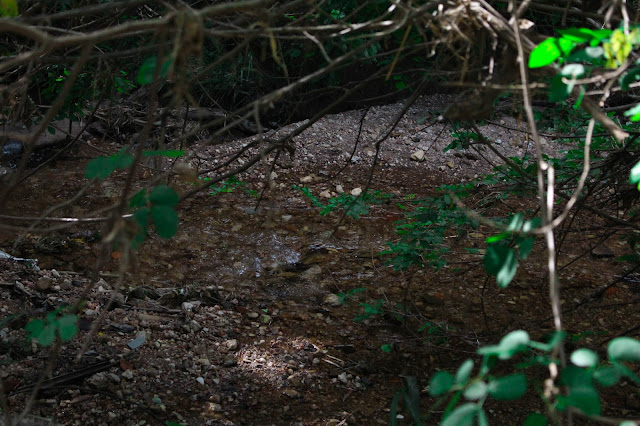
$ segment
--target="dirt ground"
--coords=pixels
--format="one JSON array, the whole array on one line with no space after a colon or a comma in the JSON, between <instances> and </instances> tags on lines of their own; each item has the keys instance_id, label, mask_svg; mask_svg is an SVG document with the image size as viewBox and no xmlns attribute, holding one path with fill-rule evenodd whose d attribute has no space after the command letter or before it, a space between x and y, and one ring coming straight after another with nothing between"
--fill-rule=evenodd
<instances>
[{"instance_id":1,"label":"dirt ground","mask_svg":"<svg viewBox=\"0 0 640 426\"><path fill-rule=\"evenodd\" d=\"M430 377L439 370L454 371L482 345L495 343L509 330L524 329L541 341L551 330L542 241L536 244L532 258L521 266L514 282L504 291L483 273L481 254L466 251L467 246L481 249L492 230L483 228L460 236L454 229L445 243L451 250L446 267L398 272L389 267L381 253L387 241L395 241L394 222L403 216L396 200L413 193L419 198L433 194L436 186L470 179L490 169L498 157L488 151L441 151L451 140L451 129L436 120L447 99L429 97L412 108L383 147L371 188L400 197L376 206L362 219L340 221L340 211L323 216L292 185L306 185L320 198L365 187L375 153L374 142L402 106L397 104L328 116L296 139L296 154L271 170L270 158L240 177L246 186L213 196L204 191L179 205L180 229L170 241L153 236L142 245L120 288L115 288L119 272L117 248L97 270L96 261L103 255L101 227L85 225L40 236L33 232L19 237L5 229L0 234L0 249L15 256L38 260L39 272L22 262L2 261L0 268L0 372L10 413L23 410L42 371L47 371L30 413L60 424L165 424L171 422L193 425L388 425L391 401L407 376L416 377L423 392L423 411L431 415L424 424L437 424L442 412L425 391ZM628 278L598 293L630 266L616 259L629 251L620 231L583 212L574 218L572 232L560 233L559 267L570 348L588 347L604 354L607 341L620 334L637 335L640 284ZM69 199L85 183L84 168L93 152L90 141L34 175L13 192L1 214L37 216L53 204ZM72 304L89 288L81 313L77 338L54 347L60 354L50 362L49 349L27 339L24 328L30 318L41 318L58 307ZM506 156L522 156L532 149L517 119L506 115L482 128ZM116 201L120 183L118 175L94 186L74 202L61 208L54 216L82 215ZM485 402L491 424L521 424L529 412L544 409L532 388L521 403ZM632 383L622 383L603 400L603 415L640 418L640 400ZM247 139L199 150L193 166L202 171L220 162ZM498 216L536 206L532 200L512 198L495 202L488 213ZM356 322L353 318L364 313L362 303L379 304L386 313ZM479 205L496 193L485 188L471 199ZM593 256L592 248L602 246L603 235L612 254ZM259 191L270 185L260 204L245 189ZM410 414L400 407L397 423L411 424ZM352 152L360 121L366 112L363 130L356 149ZM553 153L559 149L548 136L544 145ZM119 147L114 143L100 148L114 153ZM189 184L176 182L176 189L187 192ZM415 161L417 151L423 151L424 161ZM141 186L151 178L141 172Z\"/></svg>"}]
</instances>

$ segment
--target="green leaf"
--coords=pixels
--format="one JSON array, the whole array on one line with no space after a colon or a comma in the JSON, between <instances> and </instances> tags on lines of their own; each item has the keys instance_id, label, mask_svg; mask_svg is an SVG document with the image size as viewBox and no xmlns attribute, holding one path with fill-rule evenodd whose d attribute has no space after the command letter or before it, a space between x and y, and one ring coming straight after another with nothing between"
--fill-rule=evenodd
<instances>
[{"instance_id":1,"label":"green leaf","mask_svg":"<svg viewBox=\"0 0 640 426\"><path fill-rule=\"evenodd\" d=\"M397 421L397 410L400 398L401 398L404 393L404 389L395 394L391 402L389 417L389 422L391 426L397 426L398 422Z\"/></svg>"},{"instance_id":2,"label":"green leaf","mask_svg":"<svg viewBox=\"0 0 640 426\"><path fill-rule=\"evenodd\" d=\"M551 64L562 55L555 37L552 37L545 40L533 49L530 55L528 64L529 68L540 68Z\"/></svg>"},{"instance_id":3,"label":"green leaf","mask_svg":"<svg viewBox=\"0 0 640 426\"><path fill-rule=\"evenodd\" d=\"M490 275L496 276L498 285L502 288L505 288L511 281L515 275L517 268L517 258L514 250L504 244L495 244L488 247L483 260L483 264L487 273Z\"/></svg>"},{"instance_id":4,"label":"green leaf","mask_svg":"<svg viewBox=\"0 0 640 426\"><path fill-rule=\"evenodd\" d=\"M640 119L640 104L637 104L637 105L624 112L624 115L631 118L629 119L632 121L639 121Z\"/></svg>"},{"instance_id":5,"label":"green leaf","mask_svg":"<svg viewBox=\"0 0 640 426\"><path fill-rule=\"evenodd\" d=\"M430 382L429 389L429 395L434 396L439 396L444 394L448 392L452 387L454 382L453 377L449 372L443 371L438 371L432 378Z\"/></svg>"},{"instance_id":6,"label":"green leaf","mask_svg":"<svg viewBox=\"0 0 640 426\"><path fill-rule=\"evenodd\" d=\"M463 363L459 368L456 374L455 379L455 385L465 385L468 381L472 371L474 363L472 359L466 359Z\"/></svg>"},{"instance_id":7,"label":"green leaf","mask_svg":"<svg viewBox=\"0 0 640 426\"><path fill-rule=\"evenodd\" d=\"M136 78L136 82L141 85L145 85L150 84L153 80L158 60L157 56L153 56L146 59L142 65L139 70ZM168 57L163 60L158 75L158 79L165 79L171 66L173 62L173 58Z\"/></svg>"},{"instance_id":8,"label":"green leaf","mask_svg":"<svg viewBox=\"0 0 640 426\"><path fill-rule=\"evenodd\" d=\"M156 231L160 237L167 239L172 237L176 234L178 226L178 215L172 207L161 205L151 207L151 217L153 218L156 229Z\"/></svg>"},{"instance_id":9,"label":"green leaf","mask_svg":"<svg viewBox=\"0 0 640 426\"><path fill-rule=\"evenodd\" d=\"M467 400L478 400L485 397L488 391L488 385L483 381L479 381L471 384L464 390L463 395Z\"/></svg>"},{"instance_id":10,"label":"green leaf","mask_svg":"<svg viewBox=\"0 0 640 426\"><path fill-rule=\"evenodd\" d=\"M441 424L441 426L474 426L474 420L479 408L477 404L473 403L466 403L460 406L459 406L448 415Z\"/></svg>"},{"instance_id":11,"label":"green leaf","mask_svg":"<svg viewBox=\"0 0 640 426\"><path fill-rule=\"evenodd\" d=\"M588 416L595 415L599 415L601 411L600 399L597 390L592 386L578 386L570 388L568 396L562 399L565 399L564 404L578 409Z\"/></svg>"},{"instance_id":12,"label":"green leaf","mask_svg":"<svg viewBox=\"0 0 640 426\"><path fill-rule=\"evenodd\" d=\"M33 319L25 326L25 330L28 333L30 338L37 338L37 336L41 334L44 328L45 324L43 320L39 319Z\"/></svg>"},{"instance_id":13,"label":"green leaf","mask_svg":"<svg viewBox=\"0 0 640 426\"><path fill-rule=\"evenodd\" d=\"M14 17L19 15L18 11L17 0L0 0L0 17Z\"/></svg>"},{"instance_id":14,"label":"green leaf","mask_svg":"<svg viewBox=\"0 0 640 426\"><path fill-rule=\"evenodd\" d=\"M176 158L182 156L186 152L183 150L161 150L157 151L144 151L143 154L146 157L163 156L161 157Z\"/></svg>"},{"instance_id":15,"label":"green leaf","mask_svg":"<svg viewBox=\"0 0 640 426\"><path fill-rule=\"evenodd\" d=\"M381 345L381 350L385 352L390 353L392 351L393 347L393 345L391 344L383 344L385 345Z\"/></svg>"},{"instance_id":16,"label":"green leaf","mask_svg":"<svg viewBox=\"0 0 640 426\"><path fill-rule=\"evenodd\" d=\"M622 90L629 90L629 85L639 80L640 80L640 68L636 67L626 72L620 76L619 80L619 84Z\"/></svg>"},{"instance_id":17,"label":"green leaf","mask_svg":"<svg viewBox=\"0 0 640 426\"><path fill-rule=\"evenodd\" d=\"M500 359L504 360L512 358L516 354L524 351L527 349L530 342L530 338L527 332L522 330L517 330L511 332L504 336L498 345L490 346L486 346L478 349L478 353L481 355L495 355Z\"/></svg>"},{"instance_id":18,"label":"green leaf","mask_svg":"<svg viewBox=\"0 0 640 426\"><path fill-rule=\"evenodd\" d=\"M175 206L179 201L179 197L175 190L171 188L166 185L161 185L152 189L149 198L150 202L155 205L171 206Z\"/></svg>"},{"instance_id":19,"label":"green leaf","mask_svg":"<svg viewBox=\"0 0 640 426\"><path fill-rule=\"evenodd\" d=\"M61 340L64 342L71 340L78 332L77 323L77 315L72 314L68 314L59 318L58 323L58 332Z\"/></svg>"},{"instance_id":20,"label":"green leaf","mask_svg":"<svg viewBox=\"0 0 640 426\"><path fill-rule=\"evenodd\" d=\"M538 217L536 217L532 219L527 221L523 224L522 231L526 233L530 232L540 226L542 220Z\"/></svg>"},{"instance_id":21,"label":"green leaf","mask_svg":"<svg viewBox=\"0 0 640 426\"><path fill-rule=\"evenodd\" d=\"M588 46L585 48L577 51L571 54L567 59L568 61L575 62L587 62L594 63L601 60L604 56L604 48L601 46Z\"/></svg>"},{"instance_id":22,"label":"green leaf","mask_svg":"<svg viewBox=\"0 0 640 426\"><path fill-rule=\"evenodd\" d=\"M125 169L129 167L133 164L134 157L130 154L123 151L127 148L125 148L117 154L111 156L109 160L113 162L115 169Z\"/></svg>"},{"instance_id":23,"label":"green leaf","mask_svg":"<svg viewBox=\"0 0 640 426\"><path fill-rule=\"evenodd\" d=\"M521 240L518 245L518 254L520 259L523 260L527 259L527 258L530 254L533 248L535 240L535 237L529 237Z\"/></svg>"},{"instance_id":24,"label":"green leaf","mask_svg":"<svg viewBox=\"0 0 640 426\"><path fill-rule=\"evenodd\" d=\"M524 215L521 213L517 213L512 216L507 227L507 231L513 232L518 231L520 230L523 224L524 220Z\"/></svg>"},{"instance_id":25,"label":"green leaf","mask_svg":"<svg viewBox=\"0 0 640 426\"><path fill-rule=\"evenodd\" d=\"M129 208L133 209L134 208L143 207L145 206L147 202L147 198L146 189L142 189L132 197L129 203Z\"/></svg>"},{"instance_id":26,"label":"green leaf","mask_svg":"<svg viewBox=\"0 0 640 426\"><path fill-rule=\"evenodd\" d=\"M611 361L636 361L640 360L640 341L627 337L620 337L612 340L608 345L608 356Z\"/></svg>"},{"instance_id":27,"label":"green leaf","mask_svg":"<svg viewBox=\"0 0 640 426\"><path fill-rule=\"evenodd\" d=\"M615 385L618 383L622 376L620 370L614 366L610 367L605 367L597 369L593 374L593 377L596 382L601 385L607 387Z\"/></svg>"},{"instance_id":28,"label":"green leaf","mask_svg":"<svg viewBox=\"0 0 640 426\"><path fill-rule=\"evenodd\" d=\"M525 421L522 426L547 426L548 422L547 418L543 415L539 413L530 413L525 420Z\"/></svg>"},{"instance_id":29,"label":"green leaf","mask_svg":"<svg viewBox=\"0 0 640 426\"><path fill-rule=\"evenodd\" d=\"M115 169L113 162L107 157L98 157L91 160L87 165L85 171L85 177L88 179L92 179L96 178L102 180L109 176Z\"/></svg>"},{"instance_id":30,"label":"green leaf","mask_svg":"<svg viewBox=\"0 0 640 426\"><path fill-rule=\"evenodd\" d=\"M149 222L149 216L150 212L149 208L144 207L139 209L134 212L132 216L142 232L145 232L148 226Z\"/></svg>"},{"instance_id":31,"label":"green leaf","mask_svg":"<svg viewBox=\"0 0 640 426\"><path fill-rule=\"evenodd\" d=\"M406 391L404 393L404 406L409 412L411 416L414 421L414 425L419 426L421 425L420 394L420 388L418 384L417 380L415 376L404 376L405 387Z\"/></svg>"},{"instance_id":32,"label":"green leaf","mask_svg":"<svg viewBox=\"0 0 640 426\"><path fill-rule=\"evenodd\" d=\"M42 345L45 346L49 346L55 341L56 329L55 324L50 324L46 326L42 330L35 339Z\"/></svg>"},{"instance_id":33,"label":"green leaf","mask_svg":"<svg viewBox=\"0 0 640 426\"><path fill-rule=\"evenodd\" d=\"M550 86L549 100L552 102L559 102L564 100L568 98L575 84L571 82L567 85L563 80L562 75L558 74L552 78Z\"/></svg>"},{"instance_id":34,"label":"green leaf","mask_svg":"<svg viewBox=\"0 0 640 426\"><path fill-rule=\"evenodd\" d=\"M594 37L594 31L590 29L586 28L570 28L566 29L558 29L557 32L562 35L562 38L577 44L585 43L591 41Z\"/></svg>"},{"instance_id":35,"label":"green leaf","mask_svg":"<svg viewBox=\"0 0 640 426\"><path fill-rule=\"evenodd\" d=\"M525 375L522 373L512 375L489 381L488 390L489 394L494 398L498 400L512 400L517 399L523 396L527 389L527 383Z\"/></svg>"},{"instance_id":36,"label":"green leaf","mask_svg":"<svg viewBox=\"0 0 640 426\"><path fill-rule=\"evenodd\" d=\"M574 366L568 365L561 373L560 383L568 386L568 396L558 398L558 409L564 409L570 406L577 408L587 415L595 415L600 414L600 399L597 391L594 387L591 373L587 370Z\"/></svg>"},{"instance_id":37,"label":"green leaf","mask_svg":"<svg viewBox=\"0 0 640 426\"><path fill-rule=\"evenodd\" d=\"M573 352L570 357L571 362L575 365L579 367L593 367L598 364L599 358L597 354L593 351L585 348L581 348Z\"/></svg>"},{"instance_id":38,"label":"green leaf","mask_svg":"<svg viewBox=\"0 0 640 426\"><path fill-rule=\"evenodd\" d=\"M477 415L478 415L477 421L477 425L480 426L489 426L489 423L485 412L482 407L478 407L478 411Z\"/></svg>"},{"instance_id":39,"label":"green leaf","mask_svg":"<svg viewBox=\"0 0 640 426\"><path fill-rule=\"evenodd\" d=\"M572 63L564 66L560 71L560 75L571 78L575 79L581 77L585 72L585 66L581 64Z\"/></svg>"}]
</instances>

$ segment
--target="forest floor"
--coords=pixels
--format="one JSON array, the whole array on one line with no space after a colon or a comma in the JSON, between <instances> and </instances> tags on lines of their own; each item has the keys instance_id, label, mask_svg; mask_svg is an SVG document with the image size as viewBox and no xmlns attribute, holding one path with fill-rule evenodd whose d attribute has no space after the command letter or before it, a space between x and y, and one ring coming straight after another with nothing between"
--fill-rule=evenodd
<instances>
[{"instance_id":1,"label":"forest floor","mask_svg":"<svg viewBox=\"0 0 640 426\"><path fill-rule=\"evenodd\" d=\"M327 116L296 139L296 153L271 171L269 158L242 176L232 192L198 194L179 205L180 229L170 241L151 236L140 248L119 289L115 287L119 273L117 248L108 254L108 261L96 266L103 255L100 228L87 225L42 236L27 234L20 239L6 230L0 234L0 249L15 256L38 259L39 272L20 262L4 261L0 268L0 375L3 381L10 413L22 411L40 374L49 369L31 409L32 415L61 424L116 424L327 425L388 425L391 401L408 376L416 377L422 390L423 411L431 416L422 424L437 424L444 408L431 409L434 400L425 392L431 376L440 369L454 372L466 358L476 359L477 347L495 343L508 331L525 328L535 340L544 340L552 330L543 244L539 241L508 289L500 289L482 268L482 249L493 230L483 227L468 233L452 229L444 243L450 250L446 267L395 272L381 254L387 241L397 241L393 222L403 217L403 197L432 197L437 186L468 180L492 168L483 160L497 161L488 150L442 151L451 141L451 129L435 119L444 106L442 98L428 98L411 108L385 143L370 188L397 197L374 206L361 219L341 219L341 209L324 216L293 185L307 186L320 200L366 186L375 152L374 141L403 105L376 106L367 112L358 146L352 154L364 110ZM630 250L618 230L583 212L573 218L572 231L558 234L560 277L570 349L585 346L604 354L608 340L626 331L637 334L640 284L627 279L599 292L629 267L616 259ZM96 151L85 142L20 185L1 213L37 217L48 207L68 199L85 184L84 167ZM55 346L60 354L50 362L50 349L28 340L24 328L29 318L42 317L57 307L72 304L82 296L87 300L80 313L79 334L69 342ZM507 114L481 127L506 156L522 157L531 147L519 121ZM117 174L57 211L60 216L80 216L116 201L122 177ZM488 400L484 404L491 424L521 424L529 412L544 409L532 387L523 401L504 403ZM537 207L532 199L497 197L499 190L484 188L468 201L493 217ZM602 414L620 417L640 417L640 400L632 383L607 391ZM201 170L217 163L252 137L219 147L202 148L194 166ZM398 424L412 424L410 413L400 406ZM362 318L366 305L378 307L383 313ZM259 205L249 191L259 191L268 186ZM141 169L140 186L150 180L150 171ZM189 183L173 182L178 191L189 190ZM109 152L118 152L116 143L99 146ZM533 379L544 377L545 371L530 372ZM553 149L551 136L544 146Z\"/></svg>"}]
</instances>

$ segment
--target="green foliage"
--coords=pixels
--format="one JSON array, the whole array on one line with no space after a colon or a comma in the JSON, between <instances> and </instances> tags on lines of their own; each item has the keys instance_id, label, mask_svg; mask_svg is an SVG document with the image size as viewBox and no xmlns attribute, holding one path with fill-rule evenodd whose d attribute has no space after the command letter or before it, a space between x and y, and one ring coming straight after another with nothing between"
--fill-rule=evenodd
<instances>
[{"instance_id":1,"label":"green foliage","mask_svg":"<svg viewBox=\"0 0 640 426\"><path fill-rule=\"evenodd\" d=\"M314 196L309 188L293 185L294 189L299 191L310 200L313 206L320 209L320 215L327 215L338 208L345 211L347 216L357 220L361 216L368 214L372 205L381 204L394 197L394 194L384 194L380 191L369 191L358 196L350 195L352 194L343 193L329 199L326 205L321 202L316 196Z\"/></svg>"},{"instance_id":2,"label":"green foliage","mask_svg":"<svg viewBox=\"0 0 640 426\"><path fill-rule=\"evenodd\" d=\"M153 80L156 73L156 69L159 64L160 68L156 77L162 80L166 78L173 63L174 59L169 56L166 57L160 62L157 56L152 56L145 60L139 69L136 78L137 83L142 86L150 84Z\"/></svg>"},{"instance_id":3,"label":"green foliage","mask_svg":"<svg viewBox=\"0 0 640 426\"><path fill-rule=\"evenodd\" d=\"M88 179L92 179L105 180L113 171L128 168L133 164L133 156L127 152L127 148L125 146L116 154L109 156L103 156L92 159L87 165L85 171L85 177Z\"/></svg>"},{"instance_id":4,"label":"green foliage","mask_svg":"<svg viewBox=\"0 0 640 426\"><path fill-rule=\"evenodd\" d=\"M473 360L469 359L463 362L454 376L445 371L439 371L430 379L429 396L449 399L450 403L442 418L441 425L453 424L489 424L480 418L483 411L482 407L487 397L505 401L518 399L524 396L529 386L527 376L522 372L499 377L492 375L491 371L497 360L509 360L519 355L528 353L532 350L546 353L533 358L533 362L516 365L519 369L535 366L547 368L550 363L559 364L550 354L564 339L563 333L555 333L548 343L532 341L526 331L518 330L505 335L497 345L481 347L477 353L483 357L477 376L473 376ZM587 415L599 415L601 411L600 396L595 385L610 386L617 384L622 377L626 377L635 383L640 383L640 378L622 363L622 361L640 361L640 341L624 337L613 339L608 346L608 361L600 362L596 353L584 348L574 351L570 357L572 364L561 370L559 383L567 387L566 394L559 395L556 400L544 400L546 404L558 410L565 410L571 407L578 409ZM525 421L524 425L548 425L548 420L544 415L532 412ZM470 402L456 406L461 397Z\"/></svg>"},{"instance_id":5,"label":"green foliage","mask_svg":"<svg viewBox=\"0 0 640 426\"><path fill-rule=\"evenodd\" d=\"M25 328L30 339L35 339L40 344L44 346L49 346L54 343L56 336L63 342L71 340L77 333L77 315L73 314L63 314L64 308L59 308L47 314L44 320L40 319L33 319L27 324Z\"/></svg>"},{"instance_id":6,"label":"green foliage","mask_svg":"<svg viewBox=\"0 0 640 426\"><path fill-rule=\"evenodd\" d=\"M85 169L85 177L88 179L94 179L103 180L116 170L120 170L128 168L132 165L134 159L133 155L127 152L127 147L124 147L117 153L110 156L103 156L92 159L87 165ZM160 156L171 158L182 156L185 152L181 150L167 150L163 151L147 151L143 152L143 156L147 157Z\"/></svg>"},{"instance_id":7,"label":"green foliage","mask_svg":"<svg viewBox=\"0 0 640 426\"><path fill-rule=\"evenodd\" d=\"M148 228L152 218L157 234L162 238L168 239L174 236L177 231L179 220L175 208L179 201L179 197L175 190L165 185L154 187L148 195L146 189L141 190L131 198L129 206L133 211L132 219L137 225L137 231L132 241L133 248L135 248L142 243L147 234Z\"/></svg>"},{"instance_id":8,"label":"green foliage","mask_svg":"<svg viewBox=\"0 0 640 426\"><path fill-rule=\"evenodd\" d=\"M251 196L257 198L259 194L255 191L247 188L247 183L238 179L234 176L233 176L218 185L214 185L210 186L210 190L209 195L215 196L224 193L229 193L233 192L238 189ZM204 181L210 180L210 178L203 178Z\"/></svg>"},{"instance_id":9,"label":"green foliage","mask_svg":"<svg viewBox=\"0 0 640 426\"><path fill-rule=\"evenodd\" d=\"M515 276L518 264L518 260L525 260L529 255L533 249L534 237L528 234L534 229L539 226L540 222L538 218L525 222L523 213L518 213L512 216L505 230L497 235L487 238L488 246L483 260L483 264L486 272L490 275L496 277L498 285L504 289L512 280Z\"/></svg>"},{"instance_id":10,"label":"green foliage","mask_svg":"<svg viewBox=\"0 0 640 426\"><path fill-rule=\"evenodd\" d=\"M439 268L446 264L446 255L450 250L443 244L446 235L453 229L463 232L470 228L477 229L477 222L467 217L465 213L457 208L448 192L453 192L459 197L465 197L473 185L461 185L439 187L440 192L447 192L441 196L428 198L424 200L410 201L411 210L403 204L402 208L407 212L405 218L395 223L397 233L400 238L396 243L388 242L388 249L382 252L383 255L392 255L389 261L395 270L405 270L413 266L422 267L426 265Z\"/></svg>"},{"instance_id":11,"label":"green foliage","mask_svg":"<svg viewBox=\"0 0 640 426\"><path fill-rule=\"evenodd\" d=\"M18 16L18 9L17 0L0 0L0 17L13 17Z\"/></svg>"},{"instance_id":12,"label":"green foliage","mask_svg":"<svg viewBox=\"0 0 640 426\"><path fill-rule=\"evenodd\" d=\"M345 293L340 292L338 293L337 294L340 304L343 304L356 294L364 292L366 292L366 288L362 287L358 288L357 288L349 290Z\"/></svg>"},{"instance_id":13,"label":"green foliage","mask_svg":"<svg viewBox=\"0 0 640 426\"><path fill-rule=\"evenodd\" d=\"M94 80L93 70L90 69L79 73L55 118L59 120L66 118L72 121L78 121L84 116L87 103L91 98L93 93L92 87ZM45 98L54 99L58 97L70 75L70 71L62 65L50 65L37 74L36 78L41 80L43 85L42 94Z\"/></svg>"}]
</instances>

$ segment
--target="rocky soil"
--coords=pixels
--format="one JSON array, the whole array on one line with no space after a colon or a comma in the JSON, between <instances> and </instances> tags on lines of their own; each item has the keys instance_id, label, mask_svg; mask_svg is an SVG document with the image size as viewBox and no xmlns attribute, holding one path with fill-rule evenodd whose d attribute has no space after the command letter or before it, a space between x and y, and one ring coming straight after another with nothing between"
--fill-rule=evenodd
<instances>
[{"instance_id":1,"label":"rocky soil","mask_svg":"<svg viewBox=\"0 0 640 426\"><path fill-rule=\"evenodd\" d=\"M389 128L402 103L327 116L295 139L295 156L286 156L272 169L273 155L240 177L255 192L268 188L260 205L239 186L231 193L197 195L180 205L180 231L171 241L153 237L141 247L133 266L117 289L119 252L113 249L107 262L96 270L96 260L104 255L98 226L57 231L44 237L28 234L20 238L5 229L0 236L0 249L13 255L38 260L38 269L28 262L5 259L0 266L0 375L6 396L2 412L14 414L25 408L36 384L40 389L29 412L43 422L66 424L102 424L341 425L389 424L389 404L407 376L416 376L424 390L432 373L440 369L454 370L481 345L495 342L504 332L523 327L540 339L550 328L542 257L535 258L521 269L513 285L502 292L481 273L481 255L466 252L463 246L481 247L490 229L450 240L453 263L440 271L427 269L410 274L393 271L379 254L395 236L392 223L403 215L393 202L376 206L363 219L338 221L340 213L323 216L291 184L308 186L319 199L363 190L368 179L378 137ZM442 152L452 140L451 129L437 119L449 99L431 96L414 105L383 144L371 188L398 195L430 195L439 184L470 180L499 163L498 155L483 147ZM638 287L626 280L597 299L585 299L624 268L613 257L588 254L600 242L596 231L566 239L561 275L566 287L565 304L581 304L567 315L571 334L600 352L606 339L633 326ZM2 214L36 215L84 186L83 170L91 151L89 142L32 177L13 194ZM31 318L42 318L55 309L72 305L82 297L85 301L80 310L77 337L48 349L27 338L24 328ZM480 127L505 157L522 157L533 149L518 119L505 114ZM67 210L77 216L115 200L120 183L114 178L99 184ZM256 139L252 137L210 147L192 146L199 151L191 166L203 171L221 163L239 147ZM494 424L520 424L529 410L543 408L533 397L521 405L486 403ZM640 414L640 401L625 389L604 405L618 415ZM352 321L363 312L363 304L380 304L388 314ZM612 254L625 254L625 244L614 235L606 242ZM543 143L551 155L560 150L548 135ZM410 415L402 408L397 417L399 424L411 424ZM576 226L599 223L583 217L576 219ZM436 424L441 411L434 411L426 424ZM514 203L498 208L499 212L515 211ZM424 411L433 403L424 392ZM175 183L180 190L189 190L188 183ZM118 151L115 143L106 149Z\"/></svg>"}]
</instances>

